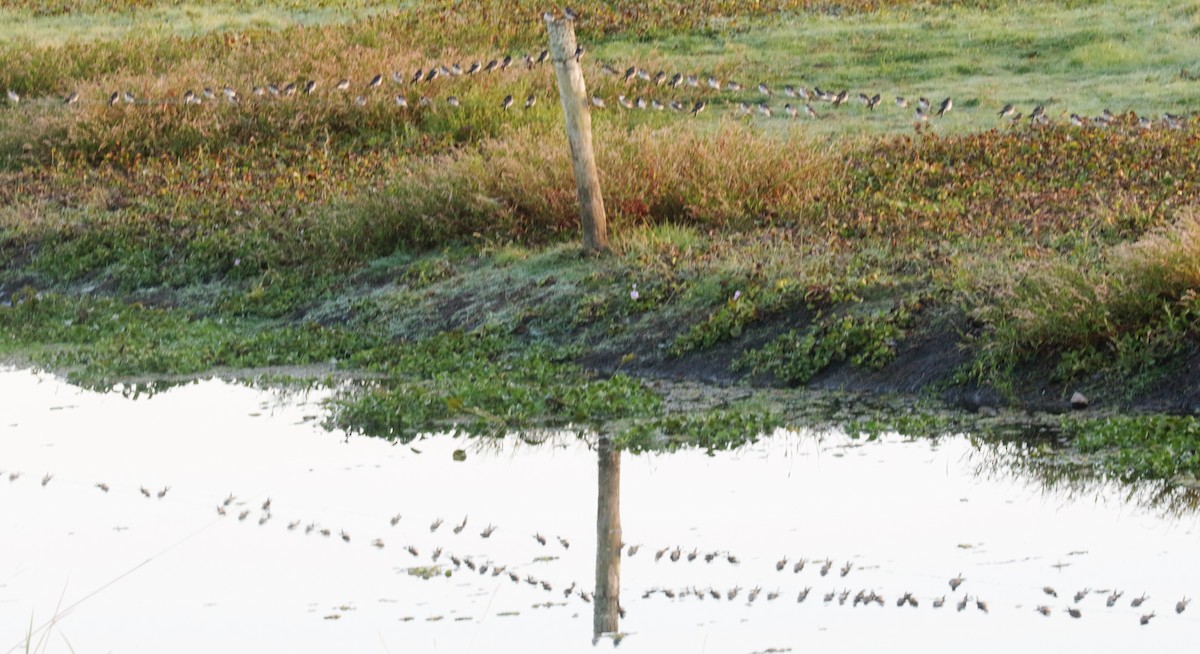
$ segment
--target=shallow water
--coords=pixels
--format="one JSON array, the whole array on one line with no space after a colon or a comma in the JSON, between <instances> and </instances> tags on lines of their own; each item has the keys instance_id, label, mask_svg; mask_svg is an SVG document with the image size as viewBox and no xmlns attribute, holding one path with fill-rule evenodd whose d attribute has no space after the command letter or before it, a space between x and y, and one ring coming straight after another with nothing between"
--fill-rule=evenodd
<instances>
[{"instance_id":1,"label":"shallow water","mask_svg":"<svg viewBox=\"0 0 1200 654\"><path fill-rule=\"evenodd\" d=\"M587 442L568 434L535 437L541 444L432 437L405 446L321 429L323 391L289 394L209 381L174 388L146 400L80 390L43 374L0 370L0 608L0 651L72 651L155 652L272 651L563 652L613 648L611 633L593 643L593 604L577 593L595 586L598 456ZM996 467L997 451L977 449L964 435L912 442L895 436L861 443L836 432L781 433L735 452L620 456L620 508L624 542L641 548L620 558L621 652L879 651L883 649L992 652L1160 650L1193 642L1200 619L1200 605L1176 615L1175 601L1200 593L1200 568L1193 563L1200 537L1195 514L1167 516L1143 507L1126 490L1098 485L1088 494L1047 491L1040 480ZM886 598L883 607L822 602L827 591L873 591ZM451 555L507 569L499 577L454 567ZM1074 604L1070 596L1084 588L1125 593L1111 609L1099 591ZM953 607L964 594L987 601L988 613ZM410 576L408 568L438 565L439 576ZM904 592L913 593L920 607L896 607ZM954 593L946 582L960 571L967 581ZM237 497L220 517L216 509L231 492ZM825 558L835 563L827 577L818 573ZM1137 618L1153 610L1157 616L1144 628ZM1129 604L1143 592L1150 597L1140 609ZM1033 611L1041 603L1054 609L1048 618ZM1078 620L1064 612L1068 604L1083 610ZM1057 588L1059 599L1042 594L1045 584ZM802 556L809 562L798 574L792 564Z\"/></svg>"}]
</instances>

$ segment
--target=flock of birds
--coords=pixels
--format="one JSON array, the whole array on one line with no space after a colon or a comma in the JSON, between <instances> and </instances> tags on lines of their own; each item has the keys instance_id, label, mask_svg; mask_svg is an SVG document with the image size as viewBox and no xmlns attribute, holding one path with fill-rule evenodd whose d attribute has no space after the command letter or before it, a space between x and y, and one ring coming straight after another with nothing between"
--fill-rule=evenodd
<instances>
[{"instance_id":1,"label":"flock of birds","mask_svg":"<svg viewBox=\"0 0 1200 654\"><path fill-rule=\"evenodd\" d=\"M593 603L593 594L578 584L560 585L522 571L520 567L465 555L459 556L439 545L427 553L432 566L452 565L455 570L466 569L481 576L505 577L514 584L525 584L551 594L558 585L565 599L576 597L586 603ZM771 602L784 595L780 588L765 591L761 585L746 588L737 585L727 590L689 586L679 588L651 587L641 594L643 600L658 595L674 600L690 598L735 601L744 594L747 604L752 605L761 597ZM857 567L852 560L839 566L833 559L790 558L785 556L774 563L774 572L800 574L813 569L820 578L847 579ZM965 593L956 598L948 598L947 594L923 599L907 590L895 598L895 606L917 608L926 600L933 609L942 609L949 601L960 613L971 607L985 614L990 612L989 602L979 596ZM700 551L698 547L687 551L680 545L657 548L652 555L654 563L667 562L721 561L736 566L742 563L738 556L727 550ZM885 606L889 601L872 588L863 588L854 593L851 589L834 587L819 593L824 605ZM1060 610L1076 619L1083 617L1083 601L1090 596L1105 596L1105 607L1112 609L1126 597L1123 590L1085 588L1074 593L1073 600ZM250 520L255 509L231 493L216 504L215 510L219 517L232 517L241 523ZM295 519L286 523L286 530L332 538L335 529L316 523ZM445 527L456 536L467 530L469 520L465 515L460 522L448 526L440 516L427 525L430 533L437 533ZM255 520L260 527L274 520L272 499L268 498L260 503ZM146 499L163 500L172 489L168 485L156 490L140 485L137 492ZM641 544L620 543L619 552L627 558L634 558L643 548ZM958 592L967 580L961 573L947 580L951 594ZM1150 598L1144 593L1128 599L1130 608L1145 609ZM490 539L500 527L489 523L477 533L481 539ZM540 547L552 546L552 539L539 532L531 535ZM796 594L796 603L805 603L814 589L807 585ZM1185 596L1174 603L1174 613L1183 614L1191 600ZM1139 614L1139 623L1147 626L1158 614L1152 610ZM417 545L407 544L401 548L415 559L423 557ZM552 538L562 550L569 550L572 542L558 534ZM1039 604L1034 610L1046 617L1057 612L1048 604ZM20 471L0 471L12 483L24 477ZM1049 585L1040 589L1046 598L1059 598L1058 591ZM345 543L352 543L351 533L339 528L335 535ZM382 550L387 546L382 536L369 541L371 547ZM387 519L389 527L396 528L404 519L400 513ZM108 483L98 482L93 485L107 495L112 489ZM55 475L48 473L41 478L41 486L49 486ZM625 609L619 606L619 614L624 617Z\"/></svg>"},{"instance_id":2,"label":"flock of birds","mask_svg":"<svg viewBox=\"0 0 1200 654\"><path fill-rule=\"evenodd\" d=\"M859 104L872 112L885 103L881 92L852 94L849 89L836 90L787 84L776 90L763 81L750 88L733 79L722 80L713 76L661 70L654 72L634 64L621 70L601 61L598 68L606 76L620 81L629 91L612 96L592 95L590 104L596 109L605 109L615 100L615 105L627 110L673 111L694 116L702 112L723 93L741 94L742 100L725 99L734 116L760 115L769 118L776 115L797 118L819 119L848 104ZM508 53L485 61L444 63L418 68L413 72L376 73L365 81L343 77L331 83L311 79L253 85L248 94L258 100L314 95L329 91L351 97L357 105L366 105L379 95L386 82L401 90L390 97L399 108L445 105L453 109L464 105L458 95L439 96L443 82L523 69L531 72L551 59L548 49L535 55L529 53L517 58ZM110 106L177 102L188 106L222 102L235 105L243 102L242 91L226 84L216 89L210 86L187 90L173 99L145 99L128 90L113 90L105 100ZM936 102L924 97L913 99L897 95L892 102L898 109L911 110L916 126L927 125L931 119L946 117L955 107L952 96ZM1041 126L1053 122L1044 105L1038 105L1026 114L1009 103L998 112L998 118ZM1071 125L1104 127L1117 121L1118 116L1107 110L1091 119L1072 112L1068 118ZM509 93L498 104L506 112L521 103L526 111L538 105L538 95L530 92L523 101ZM1159 120L1164 127L1179 128L1187 121L1185 116L1167 113ZM75 90L60 99L64 105L74 105L82 100ZM23 98L10 88L6 94L9 105L19 104ZM1144 115L1136 120L1146 130L1157 123ZM573 56L580 62L586 54L586 49L580 45ZM690 93L692 98L666 98L667 93ZM569 20L579 19L573 11L564 8L563 15ZM780 95L786 100L782 107L772 106L771 102ZM758 92L755 100L744 99Z\"/></svg>"}]
</instances>

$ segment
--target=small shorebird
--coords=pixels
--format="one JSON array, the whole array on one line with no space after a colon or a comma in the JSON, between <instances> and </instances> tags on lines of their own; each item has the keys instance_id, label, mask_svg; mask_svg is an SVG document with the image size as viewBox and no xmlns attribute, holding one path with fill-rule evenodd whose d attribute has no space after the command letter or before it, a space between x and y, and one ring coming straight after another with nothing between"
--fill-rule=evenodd
<instances>
[{"instance_id":1,"label":"small shorebird","mask_svg":"<svg viewBox=\"0 0 1200 654\"><path fill-rule=\"evenodd\" d=\"M776 571L782 571L787 563L787 558L785 557L776 562Z\"/></svg>"},{"instance_id":2,"label":"small shorebird","mask_svg":"<svg viewBox=\"0 0 1200 654\"><path fill-rule=\"evenodd\" d=\"M562 11L565 18L570 21L576 21L579 19L579 15L574 10L569 7L564 7Z\"/></svg>"},{"instance_id":3,"label":"small shorebird","mask_svg":"<svg viewBox=\"0 0 1200 654\"><path fill-rule=\"evenodd\" d=\"M1185 597L1176 603L1175 608L1176 613L1179 614L1183 613L1186 609L1191 600Z\"/></svg>"},{"instance_id":4,"label":"small shorebird","mask_svg":"<svg viewBox=\"0 0 1200 654\"><path fill-rule=\"evenodd\" d=\"M397 106L402 107L407 107L408 103L406 98L403 94L399 94L395 96L395 102Z\"/></svg>"},{"instance_id":5,"label":"small shorebird","mask_svg":"<svg viewBox=\"0 0 1200 654\"><path fill-rule=\"evenodd\" d=\"M715 78L710 76L707 80L707 85L714 90L721 90L721 85L720 81Z\"/></svg>"},{"instance_id":6,"label":"small shorebird","mask_svg":"<svg viewBox=\"0 0 1200 654\"><path fill-rule=\"evenodd\" d=\"M335 88L340 91L347 91L350 86L350 80L343 78L335 85Z\"/></svg>"},{"instance_id":7,"label":"small shorebird","mask_svg":"<svg viewBox=\"0 0 1200 654\"><path fill-rule=\"evenodd\" d=\"M547 539L538 533L533 536L539 543L540 545L545 546L547 543Z\"/></svg>"},{"instance_id":8,"label":"small shorebird","mask_svg":"<svg viewBox=\"0 0 1200 654\"><path fill-rule=\"evenodd\" d=\"M430 528L431 533L436 532L439 527L443 524L443 520L439 517L431 523Z\"/></svg>"},{"instance_id":9,"label":"small shorebird","mask_svg":"<svg viewBox=\"0 0 1200 654\"><path fill-rule=\"evenodd\" d=\"M290 531L294 531L301 524L301 520L294 520L287 525L287 529Z\"/></svg>"},{"instance_id":10,"label":"small shorebird","mask_svg":"<svg viewBox=\"0 0 1200 654\"><path fill-rule=\"evenodd\" d=\"M524 109L529 109L535 106L537 102L537 98L535 94L530 94L527 98L524 105Z\"/></svg>"},{"instance_id":11,"label":"small shorebird","mask_svg":"<svg viewBox=\"0 0 1200 654\"><path fill-rule=\"evenodd\" d=\"M942 101L936 114L938 117L942 117L952 109L953 105L952 99L949 96Z\"/></svg>"},{"instance_id":12,"label":"small shorebird","mask_svg":"<svg viewBox=\"0 0 1200 654\"><path fill-rule=\"evenodd\" d=\"M101 482L96 484L95 483L95 487L101 490L106 493L109 492L110 488L106 483Z\"/></svg>"},{"instance_id":13,"label":"small shorebird","mask_svg":"<svg viewBox=\"0 0 1200 654\"><path fill-rule=\"evenodd\" d=\"M596 107L601 109L605 108L605 103L603 99L599 96L592 96L591 101L592 105Z\"/></svg>"},{"instance_id":14,"label":"small shorebird","mask_svg":"<svg viewBox=\"0 0 1200 654\"><path fill-rule=\"evenodd\" d=\"M764 83L759 83L757 87L760 94L770 97L771 95L771 91L769 87Z\"/></svg>"},{"instance_id":15,"label":"small shorebird","mask_svg":"<svg viewBox=\"0 0 1200 654\"><path fill-rule=\"evenodd\" d=\"M1045 594L1054 597L1058 597L1057 593L1055 589L1049 586L1046 586L1042 589Z\"/></svg>"},{"instance_id":16,"label":"small shorebird","mask_svg":"<svg viewBox=\"0 0 1200 654\"><path fill-rule=\"evenodd\" d=\"M399 523L402 517L399 513L390 518L390 525L394 527Z\"/></svg>"},{"instance_id":17,"label":"small shorebird","mask_svg":"<svg viewBox=\"0 0 1200 654\"><path fill-rule=\"evenodd\" d=\"M1079 591L1074 595L1074 602L1078 603L1088 595L1091 592L1089 587Z\"/></svg>"},{"instance_id":18,"label":"small shorebird","mask_svg":"<svg viewBox=\"0 0 1200 654\"><path fill-rule=\"evenodd\" d=\"M793 573L798 573L802 571L807 563L807 559L802 558L794 563L793 568Z\"/></svg>"},{"instance_id":19,"label":"small shorebird","mask_svg":"<svg viewBox=\"0 0 1200 654\"><path fill-rule=\"evenodd\" d=\"M79 97L78 92L73 91L63 98L63 105L71 105L77 102Z\"/></svg>"},{"instance_id":20,"label":"small shorebird","mask_svg":"<svg viewBox=\"0 0 1200 654\"><path fill-rule=\"evenodd\" d=\"M170 488L169 486L166 486L157 493L157 498L160 499L164 498L168 492Z\"/></svg>"},{"instance_id":21,"label":"small shorebird","mask_svg":"<svg viewBox=\"0 0 1200 654\"><path fill-rule=\"evenodd\" d=\"M108 102L108 106L114 106L120 101L120 96L119 92L115 91L110 95Z\"/></svg>"},{"instance_id":22,"label":"small shorebird","mask_svg":"<svg viewBox=\"0 0 1200 654\"><path fill-rule=\"evenodd\" d=\"M149 498L152 496L151 492L143 486L140 486L139 490L143 495L144 497Z\"/></svg>"},{"instance_id":23,"label":"small shorebird","mask_svg":"<svg viewBox=\"0 0 1200 654\"><path fill-rule=\"evenodd\" d=\"M348 543L351 539L349 534L343 530L340 530L339 533L340 536L343 541Z\"/></svg>"},{"instance_id":24,"label":"small shorebird","mask_svg":"<svg viewBox=\"0 0 1200 654\"><path fill-rule=\"evenodd\" d=\"M1155 617L1155 612L1150 612L1152 613L1142 615L1139 620L1141 625L1147 625L1151 619Z\"/></svg>"},{"instance_id":25,"label":"small shorebird","mask_svg":"<svg viewBox=\"0 0 1200 654\"><path fill-rule=\"evenodd\" d=\"M377 538L372 541L371 545L381 550L385 545L383 539Z\"/></svg>"},{"instance_id":26,"label":"small shorebird","mask_svg":"<svg viewBox=\"0 0 1200 654\"><path fill-rule=\"evenodd\" d=\"M466 525L468 521L468 516L464 516L464 520L453 528L453 533L458 534L462 532Z\"/></svg>"},{"instance_id":27,"label":"small shorebird","mask_svg":"<svg viewBox=\"0 0 1200 654\"><path fill-rule=\"evenodd\" d=\"M797 598L797 603L802 603L805 601L811 590L811 587L807 587L800 591Z\"/></svg>"},{"instance_id":28,"label":"small shorebird","mask_svg":"<svg viewBox=\"0 0 1200 654\"><path fill-rule=\"evenodd\" d=\"M634 556L639 550L641 544L635 544L637 545L632 545L628 547L627 552L627 556L630 557Z\"/></svg>"},{"instance_id":29,"label":"small shorebird","mask_svg":"<svg viewBox=\"0 0 1200 654\"><path fill-rule=\"evenodd\" d=\"M1041 605L1036 607L1035 611L1039 612L1044 616L1050 616L1052 611L1050 607L1045 605Z\"/></svg>"},{"instance_id":30,"label":"small shorebird","mask_svg":"<svg viewBox=\"0 0 1200 654\"><path fill-rule=\"evenodd\" d=\"M845 565L840 569L840 576L845 577L849 574L852 568L852 562L847 561Z\"/></svg>"},{"instance_id":31,"label":"small shorebird","mask_svg":"<svg viewBox=\"0 0 1200 654\"><path fill-rule=\"evenodd\" d=\"M6 94L8 101L13 104L18 104L20 101L20 96L16 92L11 89L7 89Z\"/></svg>"},{"instance_id":32,"label":"small shorebird","mask_svg":"<svg viewBox=\"0 0 1200 654\"><path fill-rule=\"evenodd\" d=\"M317 83L315 80L308 80L305 84L303 90L305 94L310 94L316 89Z\"/></svg>"},{"instance_id":33,"label":"small shorebird","mask_svg":"<svg viewBox=\"0 0 1200 654\"><path fill-rule=\"evenodd\" d=\"M511 107L513 103L513 97L511 94L506 96L503 100L501 104L503 110L507 111Z\"/></svg>"},{"instance_id":34,"label":"small shorebird","mask_svg":"<svg viewBox=\"0 0 1200 654\"><path fill-rule=\"evenodd\" d=\"M1120 591L1114 589L1112 593L1108 597L1106 601L1106 607L1113 607L1120 598L1124 593Z\"/></svg>"},{"instance_id":35,"label":"small shorebird","mask_svg":"<svg viewBox=\"0 0 1200 654\"><path fill-rule=\"evenodd\" d=\"M243 510L238 516L238 520L240 521L244 521L249 515L250 511L248 510Z\"/></svg>"},{"instance_id":36,"label":"small shorebird","mask_svg":"<svg viewBox=\"0 0 1200 654\"><path fill-rule=\"evenodd\" d=\"M41 481L41 485L44 487L50 482L54 475L48 473L44 475Z\"/></svg>"},{"instance_id":37,"label":"small shorebird","mask_svg":"<svg viewBox=\"0 0 1200 654\"><path fill-rule=\"evenodd\" d=\"M970 598L969 595L964 595L956 605L956 611L960 612L964 611L966 608Z\"/></svg>"},{"instance_id":38,"label":"small shorebird","mask_svg":"<svg viewBox=\"0 0 1200 654\"><path fill-rule=\"evenodd\" d=\"M1132 607L1140 607L1148 597L1144 592L1140 597L1134 598L1132 599L1131 604Z\"/></svg>"},{"instance_id":39,"label":"small shorebird","mask_svg":"<svg viewBox=\"0 0 1200 654\"><path fill-rule=\"evenodd\" d=\"M489 538L496 529L496 527L490 524L481 532L480 536L483 538Z\"/></svg>"},{"instance_id":40,"label":"small shorebird","mask_svg":"<svg viewBox=\"0 0 1200 654\"><path fill-rule=\"evenodd\" d=\"M895 103L898 108L908 108L909 104L908 100L904 97L898 95L895 99Z\"/></svg>"},{"instance_id":41,"label":"small shorebird","mask_svg":"<svg viewBox=\"0 0 1200 654\"><path fill-rule=\"evenodd\" d=\"M569 549L570 545L569 541L565 538L560 536L556 538L564 549Z\"/></svg>"},{"instance_id":42,"label":"small shorebird","mask_svg":"<svg viewBox=\"0 0 1200 654\"><path fill-rule=\"evenodd\" d=\"M956 577L949 579L949 585L952 591L956 591L959 586L966 580L960 573Z\"/></svg>"},{"instance_id":43,"label":"small shorebird","mask_svg":"<svg viewBox=\"0 0 1200 654\"><path fill-rule=\"evenodd\" d=\"M1009 117L1015 114L1016 110L1015 105L1011 104L1005 104L998 114L999 118Z\"/></svg>"},{"instance_id":44,"label":"small shorebird","mask_svg":"<svg viewBox=\"0 0 1200 654\"><path fill-rule=\"evenodd\" d=\"M942 608L945 603L945 597L944 595L932 601L932 606L935 608Z\"/></svg>"},{"instance_id":45,"label":"small shorebird","mask_svg":"<svg viewBox=\"0 0 1200 654\"><path fill-rule=\"evenodd\" d=\"M1073 607L1069 607L1064 610L1074 618L1080 618L1082 615L1080 609Z\"/></svg>"},{"instance_id":46,"label":"small shorebird","mask_svg":"<svg viewBox=\"0 0 1200 654\"><path fill-rule=\"evenodd\" d=\"M820 569L820 576L826 576L831 569L833 565L832 560L827 559Z\"/></svg>"},{"instance_id":47,"label":"small shorebird","mask_svg":"<svg viewBox=\"0 0 1200 654\"><path fill-rule=\"evenodd\" d=\"M267 498L263 503L261 507L263 511L269 511L271 506L271 499Z\"/></svg>"}]
</instances>

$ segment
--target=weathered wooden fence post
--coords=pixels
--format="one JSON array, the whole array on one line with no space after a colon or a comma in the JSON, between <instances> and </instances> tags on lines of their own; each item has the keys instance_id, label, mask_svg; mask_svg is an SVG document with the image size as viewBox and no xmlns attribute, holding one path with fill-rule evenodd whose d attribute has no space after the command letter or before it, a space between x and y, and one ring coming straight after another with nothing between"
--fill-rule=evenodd
<instances>
[{"instance_id":1,"label":"weathered wooden fence post","mask_svg":"<svg viewBox=\"0 0 1200 654\"><path fill-rule=\"evenodd\" d=\"M547 15L546 20L549 35L551 58L555 70L572 158L580 205L584 252L592 254L608 251L609 247L606 218L593 149L589 100L580 63L576 56L577 46L573 20Z\"/></svg>"},{"instance_id":2,"label":"weathered wooden fence post","mask_svg":"<svg viewBox=\"0 0 1200 654\"><path fill-rule=\"evenodd\" d=\"M620 520L620 451L614 447L610 437L601 437L598 446L598 497L597 520L596 580L594 599L594 617L593 634L596 639L603 633L618 632L619 612L620 574L622 532Z\"/></svg>"}]
</instances>

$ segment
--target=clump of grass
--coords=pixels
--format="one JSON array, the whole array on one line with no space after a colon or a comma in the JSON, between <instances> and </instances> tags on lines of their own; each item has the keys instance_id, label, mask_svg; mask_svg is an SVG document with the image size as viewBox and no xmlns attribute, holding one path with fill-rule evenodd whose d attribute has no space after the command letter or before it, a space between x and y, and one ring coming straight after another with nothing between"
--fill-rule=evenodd
<instances>
[{"instance_id":1,"label":"clump of grass","mask_svg":"<svg viewBox=\"0 0 1200 654\"><path fill-rule=\"evenodd\" d=\"M1006 370L1025 360L1038 357L1061 357L1056 375L1065 381L1108 369L1133 378L1152 371L1158 363L1194 345L1200 336L1200 218L1188 211L1172 225L1154 230L1134 243L1114 246L1104 258L1084 266L1055 262L1035 265L1013 278L1011 286L995 291L994 299L976 312L987 328L978 369L984 374Z\"/></svg>"}]
</instances>

